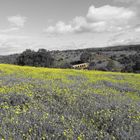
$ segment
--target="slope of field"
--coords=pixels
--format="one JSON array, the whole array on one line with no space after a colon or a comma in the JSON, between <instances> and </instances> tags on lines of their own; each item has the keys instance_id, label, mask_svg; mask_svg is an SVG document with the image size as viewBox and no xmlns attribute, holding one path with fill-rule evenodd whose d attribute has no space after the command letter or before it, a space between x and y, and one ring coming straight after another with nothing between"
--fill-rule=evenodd
<instances>
[{"instance_id":1,"label":"slope of field","mask_svg":"<svg viewBox=\"0 0 140 140\"><path fill-rule=\"evenodd\" d=\"M5 140L77 140L139 140L140 136L140 74L127 74L106 72L94 71L65 70L61 69L36 68L32 67L22 67L18 66L1 64L0 67L0 139Z\"/></svg>"}]
</instances>

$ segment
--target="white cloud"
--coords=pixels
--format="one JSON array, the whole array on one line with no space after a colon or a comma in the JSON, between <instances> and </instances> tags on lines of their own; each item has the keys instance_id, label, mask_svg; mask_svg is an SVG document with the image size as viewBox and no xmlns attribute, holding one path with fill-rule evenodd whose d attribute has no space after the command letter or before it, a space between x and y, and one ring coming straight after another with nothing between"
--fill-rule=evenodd
<instances>
[{"instance_id":1,"label":"white cloud","mask_svg":"<svg viewBox=\"0 0 140 140\"><path fill-rule=\"evenodd\" d=\"M136 27L135 32L140 32L140 27L138 28L137 29Z\"/></svg>"},{"instance_id":2,"label":"white cloud","mask_svg":"<svg viewBox=\"0 0 140 140\"><path fill-rule=\"evenodd\" d=\"M17 39L15 40L24 39L28 39L30 37L28 36L22 36L12 35L0 34L0 41L12 40Z\"/></svg>"},{"instance_id":3,"label":"white cloud","mask_svg":"<svg viewBox=\"0 0 140 140\"><path fill-rule=\"evenodd\" d=\"M118 7L107 5L104 6L96 8L95 6L91 6L89 9L86 17L77 17L75 18L67 24L61 21L55 24L57 25L47 27L44 31L50 34L56 34L61 33L59 34L69 33L73 33L92 32L108 32L119 31L128 28L128 26L132 26L130 25L129 25L131 20L132 20L136 17L136 13L134 11L127 8L122 7Z\"/></svg>"},{"instance_id":4,"label":"white cloud","mask_svg":"<svg viewBox=\"0 0 140 140\"><path fill-rule=\"evenodd\" d=\"M129 28L128 30L124 30L117 33L113 34L112 35L108 41L108 44L106 45L111 46L120 45L135 44L139 44L140 42L140 28L138 25L134 28Z\"/></svg>"},{"instance_id":5,"label":"white cloud","mask_svg":"<svg viewBox=\"0 0 140 140\"><path fill-rule=\"evenodd\" d=\"M134 31L136 32L140 32L140 24L139 24L135 26Z\"/></svg>"},{"instance_id":6,"label":"white cloud","mask_svg":"<svg viewBox=\"0 0 140 140\"><path fill-rule=\"evenodd\" d=\"M130 38L126 38L122 39L124 38L120 39L112 40L113 41L109 40L108 45L109 46L123 45L129 45L133 44L131 45L138 44L140 43L139 38L131 37Z\"/></svg>"},{"instance_id":7,"label":"white cloud","mask_svg":"<svg viewBox=\"0 0 140 140\"><path fill-rule=\"evenodd\" d=\"M62 33L73 32L73 29L71 25L66 25L64 22L60 21L55 25L57 26L49 26L45 31L45 32L52 33L57 33L55 34L59 33Z\"/></svg>"},{"instance_id":8,"label":"white cloud","mask_svg":"<svg viewBox=\"0 0 140 140\"><path fill-rule=\"evenodd\" d=\"M135 3L140 4L140 1L138 0L114 0L115 2L128 3Z\"/></svg>"},{"instance_id":9,"label":"white cloud","mask_svg":"<svg viewBox=\"0 0 140 140\"><path fill-rule=\"evenodd\" d=\"M18 31L20 29L16 27L10 27L12 28L4 29L0 29L0 33L7 33L15 31Z\"/></svg>"},{"instance_id":10,"label":"white cloud","mask_svg":"<svg viewBox=\"0 0 140 140\"><path fill-rule=\"evenodd\" d=\"M14 16L8 17L8 21L12 24L11 25L21 28L23 27L27 19L28 18L18 15L16 16Z\"/></svg>"},{"instance_id":11,"label":"white cloud","mask_svg":"<svg viewBox=\"0 0 140 140\"><path fill-rule=\"evenodd\" d=\"M20 36L14 35L0 34L0 48L1 52L0 50L0 55L4 55L9 54L18 53L22 51L26 48L29 48L30 46L28 43L30 39L28 36Z\"/></svg>"},{"instance_id":12,"label":"white cloud","mask_svg":"<svg viewBox=\"0 0 140 140\"><path fill-rule=\"evenodd\" d=\"M88 18L93 21L100 21L115 22L115 21L119 22L123 20L123 21L128 20L135 16L135 13L132 11L126 8L122 7L118 7L107 5L105 5L105 6L97 8L93 6L90 7L87 15Z\"/></svg>"},{"instance_id":13,"label":"white cloud","mask_svg":"<svg viewBox=\"0 0 140 140\"><path fill-rule=\"evenodd\" d=\"M19 15L17 16L11 16L7 18L7 19L10 24L8 28L4 29L0 29L0 33L7 33L15 31L17 31L22 28L23 28L25 23L27 19L28 18Z\"/></svg>"}]
</instances>

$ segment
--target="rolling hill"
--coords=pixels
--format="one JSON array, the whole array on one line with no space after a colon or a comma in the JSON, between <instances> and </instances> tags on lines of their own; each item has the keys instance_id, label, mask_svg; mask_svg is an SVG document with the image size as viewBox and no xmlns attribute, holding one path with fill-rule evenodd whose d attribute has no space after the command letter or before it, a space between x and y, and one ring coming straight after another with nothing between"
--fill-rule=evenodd
<instances>
[{"instance_id":1,"label":"rolling hill","mask_svg":"<svg viewBox=\"0 0 140 140\"><path fill-rule=\"evenodd\" d=\"M140 45L128 45L124 46L115 46L103 48L93 48L85 49L73 50L55 51L49 51L50 54L54 60L54 62L52 66L50 67L59 68L69 68L74 64L82 63L81 58L82 55L86 53L87 55L91 55L90 61L90 65L89 69L94 70L113 71L132 72L140 72ZM22 54L10 54L12 55L4 56L0 56L0 63L13 64L18 64L17 61L18 57ZM108 69L108 64L111 60L112 62L112 68L110 68L110 63ZM26 60L26 62L29 61L31 60ZM27 57L26 56L24 57L28 59ZM87 60L84 61L87 62ZM33 64L30 65L33 66Z\"/></svg>"}]
</instances>

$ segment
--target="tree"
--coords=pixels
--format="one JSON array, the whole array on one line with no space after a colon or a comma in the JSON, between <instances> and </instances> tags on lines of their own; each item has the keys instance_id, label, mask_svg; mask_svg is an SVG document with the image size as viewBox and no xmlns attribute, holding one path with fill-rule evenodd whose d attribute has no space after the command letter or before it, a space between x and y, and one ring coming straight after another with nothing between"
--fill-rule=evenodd
<instances>
[{"instance_id":1,"label":"tree","mask_svg":"<svg viewBox=\"0 0 140 140\"><path fill-rule=\"evenodd\" d=\"M89 65L89 68L87 69L91 70L95 70L96 68L96 63L95 62L91 62Z\"/></svg>"},{"instance_id":2,"label":"tree","mask_svg":"<svg viewBox=\"0 0 140 140\"><path fill-rule=\"evenodd\" d=\"M133 70L136 71L140 71L140 60L137 60L134 66L133 65Z\"/></svg>"},{"instance_id":3,"label":"tree","mask_svg":"<svg viewBox=\"0 0 140 140\"><path fill-rule=\"evenodd\" d=\"M49 52L44 49L40 49L36 52L29 49L27 49L27 50L20 54L18 58L17 59L17 64L20 65L27 65L32 66L47 67L51 67L54 61L54 60L51 55L50 52Z\"/></svg>"},{"instance_id":4,"label":"tree","mask_svg":"<svg viewBox=\"0 0 140 140\"><path fill-rule=\"evenodd\" d=\"M53 63L54 60L51 55L50 52L49 52L44 49L39 49L37 53L36 54L36 60L35 58L36 61L34 62L40 63L36 66L46 67L50 67Z\"/></svg>"},{"instance_id":5,"label":"tree","mask_svg":"<svg viewBox=\"0 0 140 140\"><path fill-rule=\"evenodd\" d=\"M91 62L92 56L93 55L89 52L85 52L81 54L80 59L82 62Z\"/></svg>"},{"instance_id":6,"label":"tree","mask_svg":"<svg viewBox=\"0 0 140 140\"><path fill-rule=\"evenodd\" d=\"M17 57L17 64L22 65L26 65L33 66L34 53L35 52L29 49L25 50L22 54L19 55L21 56Z\"/></svg>"},{"instance_id":7,"label":"tree","mask_svg":"<svg viewBox=\"0 0 140 140\"><path fill-rule=\"evenodd\" d=\"M109 71L113 71L115 68L116 67L114 61L113 60L109 60L106 67Z\"/></svg>"}]
</instances>

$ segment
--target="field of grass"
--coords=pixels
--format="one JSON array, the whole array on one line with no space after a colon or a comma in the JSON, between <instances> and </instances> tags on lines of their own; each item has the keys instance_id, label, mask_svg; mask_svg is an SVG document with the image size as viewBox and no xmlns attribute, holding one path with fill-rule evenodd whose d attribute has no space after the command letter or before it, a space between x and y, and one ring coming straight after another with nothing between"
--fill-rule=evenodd
<instances>
[{"instance_id":1,"label":"field of grass","mask_svg":"<svg viewBox=\"0 0 140 140\"><path fill-rule=\"evenodd\" d=\"M139 140L140 138L140 74L127 74L106 72L94 71L72 70L40 68L28 67L23 67L11 65L0 64L0 140Z\"/></svg>"}]
</instances>

